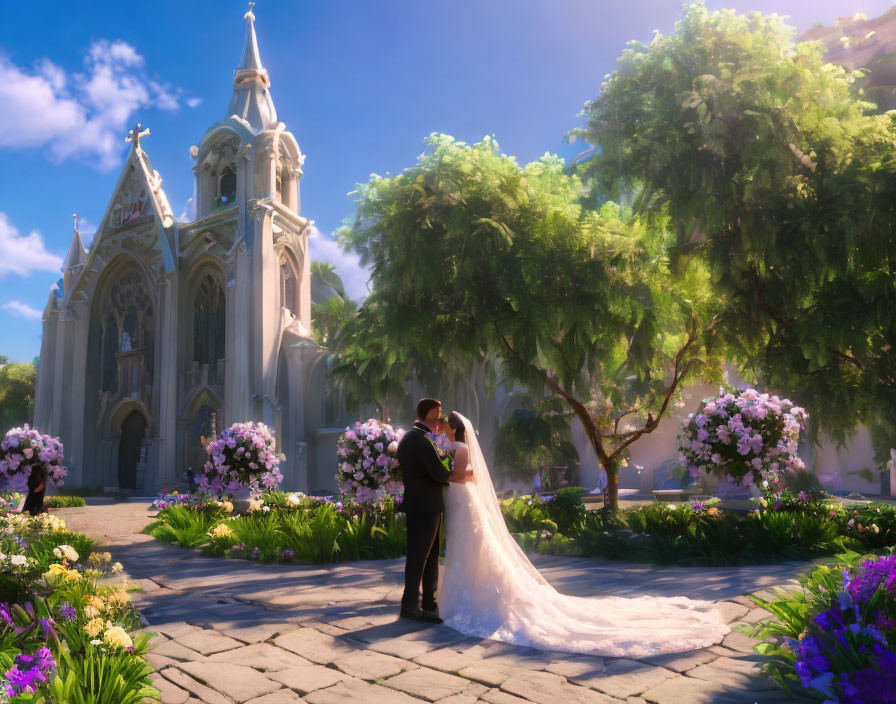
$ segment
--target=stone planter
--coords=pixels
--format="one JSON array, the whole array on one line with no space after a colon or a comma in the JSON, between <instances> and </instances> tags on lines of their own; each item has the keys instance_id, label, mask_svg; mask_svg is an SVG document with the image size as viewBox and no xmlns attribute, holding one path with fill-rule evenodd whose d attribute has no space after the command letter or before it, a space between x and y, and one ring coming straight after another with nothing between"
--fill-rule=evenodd
<instances>
[{"instance_id":1,"label":"stone planter","mask_svg":"<svg viewBox=\"0 0 896 704\"><path fill-rule=\"evenodd\" d=\"M745 513L756 508L756 504L751 499L760 495L760 493L754 485L736 485L720 482L716 488L715 495L720 499L720 503L716 506L720 509L732 511L739 513Z\"/></svg>"},{"instance_id":2,"label":"stone planter","mask_svg":"<svg viewBox=\"0 0 896 704\"><path fill-rule=\"evenodd\" d=\"M232 501L234 509L233 511L234 515L242 515L247 514L251 499L255 498L255 495L249 486L243 486L233 494Z\"/></svg>"}]
</instances>

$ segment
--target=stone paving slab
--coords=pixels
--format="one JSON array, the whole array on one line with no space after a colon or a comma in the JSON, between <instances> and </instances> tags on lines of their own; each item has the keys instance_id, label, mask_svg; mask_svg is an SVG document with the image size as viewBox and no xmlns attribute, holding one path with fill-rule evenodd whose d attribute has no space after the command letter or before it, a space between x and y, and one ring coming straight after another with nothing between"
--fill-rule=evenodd
<instances>
[{"instance_id":1,"label":"stone paving slab","mask_svg":"<svg viewBox=\"0 0 896 704\"><path fill-rule=\"evenodd\" d=\"M203 662L194 662L177 665L194 678L228 697L240 702L244 702L273 692L281 688L280 684L273 681L264 675L251 668L227 663Z\"/></svg>"},{"instance_id":2,"label":"stone paving slab","mask_svg":"<svg viewBox=\"0 0 896 704\"><path fill-rule=\"evenodd\" d=\"M404 560L366 561L336 565L263 565L246 561L213 559L162 544L136 532L150 520L146 505L130 504L92 507L68 519L70 528L96 536L146 589L133 597L156 637L150 658L160 673L153 675L166 704L325 704L355 701L365 704L419 704L424 701L442 704L578 704L734 704L796 702L801 699L781 692L772 681L758 674L752 639L733 630L720 644L699 650L635 660L548 652L463 635L447 627L425 625L396 619ZM746 592L793 584L792 578L807 565L792 564L738 568L668 568L565 557L536 556L532 559L548 580L564 593L581 596L685 595L714 600L727 623L755 623L769 615L744 596Z\"/></svg>"},{"instance_id":3,"label":"stone paving slab","mask_svg":"<svg viewBox=\"0 0 896 704\"><path fill-rule=\"evenodd\" d=\"M264 671L276 672L299 666L312 664L310 661L295 654L267 643L257 643L212 655L207 659L211 661L245 666Z\"/></svg>"},{"instance_id":4,"label":"stone paving slab","mask_svg":"<svg viewBox=\"0 0 896 704\"><path fill-rule=\"evenodd\" d=\"M343 673L320 665L311 664L307 665L292 667L282 671L271 673L269 677L279 683L303 695L322 689L328 688L337 683L351 678Z\"/></svg>"},{"instance_id":5,"label":"stone paving slab","mask_svg":"<svg viewBox=\"0 0 896 704\"><path fill-rule=\"evenodd\" d=\"M418 698L433 702L463 692L468 683L464 678L428 668L421 667L417 669L408 671L386 680L383 684L389 687L405 692Z\"/></svg>"}]
</instances>

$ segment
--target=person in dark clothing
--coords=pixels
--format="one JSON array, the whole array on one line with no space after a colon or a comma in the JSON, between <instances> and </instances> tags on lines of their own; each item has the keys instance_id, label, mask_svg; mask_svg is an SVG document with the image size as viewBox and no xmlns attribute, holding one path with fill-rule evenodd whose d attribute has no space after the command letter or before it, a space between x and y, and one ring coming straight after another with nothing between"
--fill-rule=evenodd
<instances>
[{"instance_id":1,"label":"person in dark clothing","mask_svg":"<svg viewBox=\"0 0 896 704\"><path fill-rule=\"evenodd\" d=\"M431 437L441 417L441 402L425 397L418 402L416 412L417 418L412 429L406 432L397 448L397 457L405 489L400 508L407 516L407 556L405 572L405 587L401 602L400 617L440 624L436 594L438 583L438 536L444 510L443 488L448 485L450 466L448 460L441 460ZM422 609L420 602L422 585Z\"/></svg>"},{"instance_id":2,"label":"person in dark clothing","mask_svg":"<svg viewBox=\"0 0 896 704\"><path fill-rule=\"evenodd\" d=\"M44 498L47 480L47 473L45 468L37 467L32 469L28 479L28 495L22 507L22 513L28 513L33 516L47 511L44 505Z\"/></svg>"}]
</instances>

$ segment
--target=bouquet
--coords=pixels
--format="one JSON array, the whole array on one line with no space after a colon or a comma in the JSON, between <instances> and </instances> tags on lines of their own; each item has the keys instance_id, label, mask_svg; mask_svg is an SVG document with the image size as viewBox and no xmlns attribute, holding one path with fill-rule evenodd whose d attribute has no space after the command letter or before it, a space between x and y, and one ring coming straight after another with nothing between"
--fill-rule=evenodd
<instances>
[{"instance_id":1,"label":"bouquet","mask_svg":"<svg viewBox=\"0 0 896 704\"><path fill-rule=\"evenodd\" d=\"M781 485L784 472L804 469L805 465L797 454L798 437L808 416L805 410L792 404L789 400L759 392L751 388L726 392L720 386L718 399L705 399L697 414L690 413L678 436L679 459L693 477L697 477L700 469L741 486L762 482L767 489L770 484Z\"/></svg>"},{"instance_id":2,"label":"bouquet","mask_svg":"<svg viewBox=\"0 0 896 704\"><path fill-rule=\"evenodd\" d=\"M28 479L35 468L44 468L48 481L58 486L62 485L67 472L66 468L62 466L63 456L63 443L58 439L43 434L26 424L22 427L12 428L0 443L0 474L8 481L8 490L26 492Z\"/></svg>"},{"instance_id":3,"label":"bouquet","mask_svg":"<svg viewBox=\"0 0 896 704\"><path fill-rule=\"evenodd\" d=\"M273 435L268 427L261 423L234 423L206 445L206 451L209 457L199 478L199 490L203 492L232 494L245 487L257 494L266 489L275 489L284 478L278 468L284 456L275 452Z\"/></svg>"},{"instance_id":4,"label":"bouquet","mask_svg":"<svg viewBox=\"0 0 896 704\"><path fill-rule=\"evenodd\" d=\"M388 424L381 424L373 418L364 423L356 422L353 427L347 427L338 440L337 447L338 470L335 476L343 494L347 492L354 495L358 501L365 502L376 498L384 492L395 493L402 491L401 478L398 468L397 446L406 431Z\"/></svg>"}]
</instances>

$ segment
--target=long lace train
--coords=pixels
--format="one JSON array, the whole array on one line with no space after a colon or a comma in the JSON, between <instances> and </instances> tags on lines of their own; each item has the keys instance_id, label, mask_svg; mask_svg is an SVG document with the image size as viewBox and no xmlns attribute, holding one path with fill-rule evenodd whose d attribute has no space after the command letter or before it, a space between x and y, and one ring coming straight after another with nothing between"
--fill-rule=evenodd
<instances>
[{"instance_id":1,"label":"long lace train","mask_svg":"<svg viewBox=\"0 0 896 704\"><path fill-rule=\"evenodd\" d=\"M572 597L558 593L529 561L506 528L489 474L470 421L464 420L474 480L465 484L451 484L447 491L446 516L446 559L439 590L440 609L447 625L466 634L543 649L620 657L641 657L689 650L716 644L730 631L711 602L694 600L683 597Z\"/></svg>"}]
</instances>

